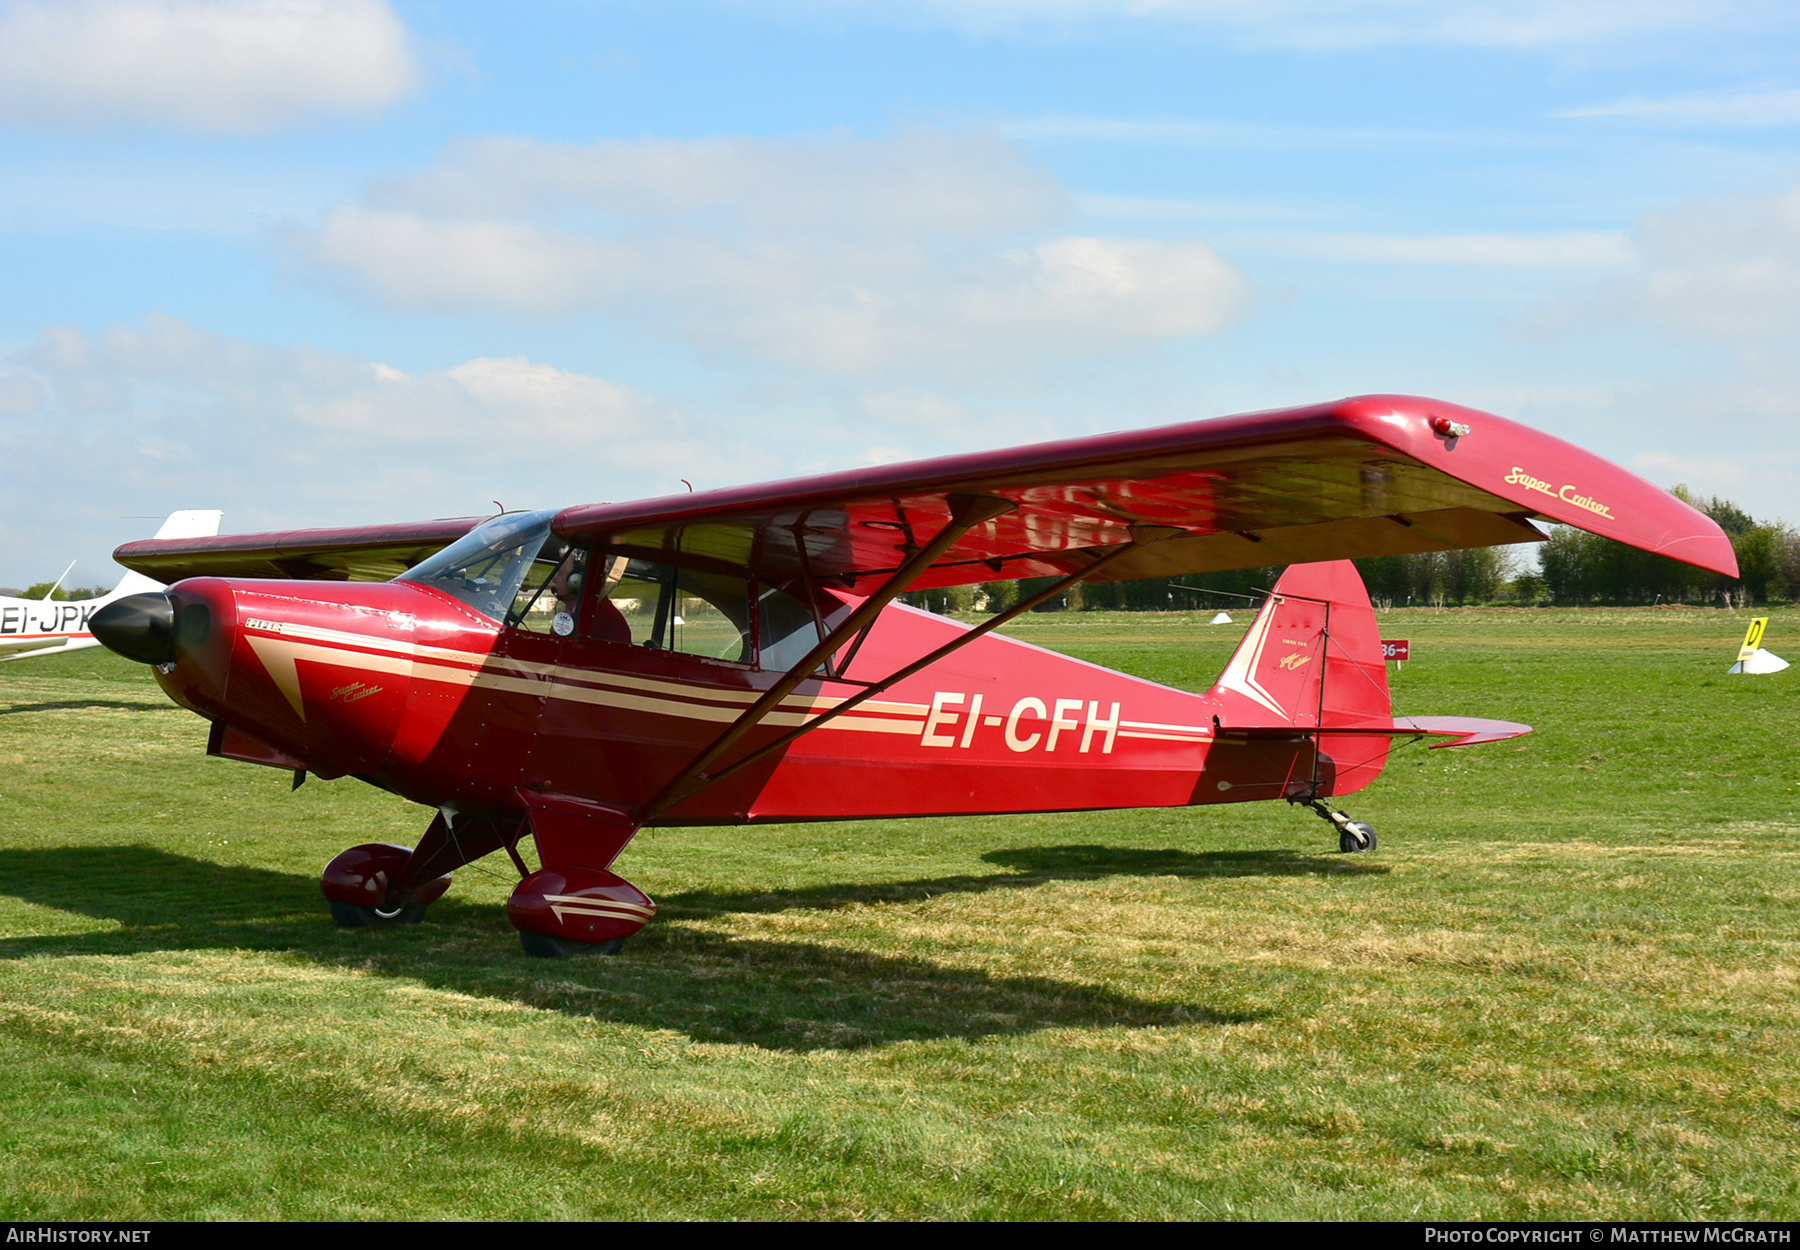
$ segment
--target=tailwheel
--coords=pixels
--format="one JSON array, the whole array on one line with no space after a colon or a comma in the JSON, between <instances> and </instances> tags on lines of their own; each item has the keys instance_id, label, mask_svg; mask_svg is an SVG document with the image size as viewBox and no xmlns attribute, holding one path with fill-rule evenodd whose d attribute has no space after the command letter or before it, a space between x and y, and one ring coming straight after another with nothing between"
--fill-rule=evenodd
<instances>
[{"instance_id":1,"label":"tailwheel","mask_svg":"<svg viewBox=\"0 0 1800 1250\"><path fill-rule=\"evenodd\" d=\"M1354 820L1344 813L1336 810L1316 797L1289 797L1289 802L1306 806L1338 829L1340 851L1344 853L1360 853L1374 850L1377 845L1377 835L1373 826L1365 822Z\"/></svg>"},{"instance_id":2,"label":"tailwheel","mask_svg":"<svg viewBox=\"0 0 1800 1250\"><path fill-rule=\"evenodd\" d=\"M582 942L555 935L529 930L519 930L522 945L525 955L538 958L564 958L584 954L595 954L607 956L616 956L620 954L626 939L618 937L602 942Z\"/></svg>"}]
</instances>

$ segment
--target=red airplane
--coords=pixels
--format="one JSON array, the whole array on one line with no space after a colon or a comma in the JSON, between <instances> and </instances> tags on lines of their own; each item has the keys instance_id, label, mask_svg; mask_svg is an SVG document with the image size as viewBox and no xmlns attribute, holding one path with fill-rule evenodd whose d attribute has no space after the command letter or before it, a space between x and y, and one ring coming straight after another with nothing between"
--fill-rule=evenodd
<instances>
[{"instance_id":1,"label":"red airplane","mask_svg":"<svg viewBox=\"0 0 1800 1250\"><path fill-rule=\"evenodd\" d=\"M1565 442L1497 417L1429 399L1376 397L645 501L406 525L130 542L116 553L121 564L172 585L111 603L90 624L107 647L151 665L169 697L213 722L208 753L327 778L352 775L437 810L418 847L358 845L325 868L322 889L340 926L416 923L462 865L503 849L520 872L507 911L529 954L612 953L655 914L653 900L609 869L639 827L1192 805L1285 798L1330 819L1346 852L1373 848L1375 832L1326 802L1372 783L1394 738L1432 735L1458 746L1528 733L1509 721L1393 716L1375 617L1350 558L1540 541L1536 519L1568 524L1729 576L1738 571L1729 541L1713 521L1652 484ZM994 629L1083 581L1203 573L1290 563L1212 690L1188 694L994 634ZM908 590L1048 576L1057 580L974 628L894 602ZM520 853L529 833L540 866Z\"/></svg>"}]
</instances>

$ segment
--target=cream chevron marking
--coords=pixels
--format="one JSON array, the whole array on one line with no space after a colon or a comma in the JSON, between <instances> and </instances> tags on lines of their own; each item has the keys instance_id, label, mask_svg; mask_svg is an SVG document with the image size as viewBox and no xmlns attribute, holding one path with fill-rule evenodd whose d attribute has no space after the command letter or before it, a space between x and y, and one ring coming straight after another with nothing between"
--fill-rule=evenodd
<instances>
[{"instance_id":1,"label":"cream chevron marking","mask_svg":"<svg viewBox=\"0 0 1800 1250\"><path fill-rule=\"evenodd\" d=\"M337 630L250 618L245 623L248 628L324 645L298 657L349 666L344 659L327 654L332 646L356 648L366 661L374 658L366 652L388 652L432 665L436 669L480 668L479 679L496 675L494 670L509 670L518 678L563 679L711 702L748 705L761 695L757 690L698 689L690 685L562 665L553 665ZM922 717L930 710L923 704L870 700L859 705L858 712ZM823 711L834 707L843 700L829 696L789 695L780 706L801 711ZM478 677L472 672L465 678L438 672L419 672L426 679L467 684ZM654 704L618 704L662 711L661 701ZM381 669L377 664L364 665L379 671L401 671ZM299 695L296 683L290 702ZM257 640L248 634L253 647Z\"/></svg>"},{"instance_id":2,"label":"cream chevron marking","mask_svg":"<svg viewBox=\"0 0 1800 1250\"><path fill-rule=\"evenodd\" d=\"M1271 595L1268 606L1256 618L1246 638L1232 658L1217 684L1244 695L1285 719L1291 719L1273 696L1254 678L1277 611L1285 600Z\"/></svg>"},{"instance_id":3,"label":"cream chevron marking","mask_svg":"<svg viewBox=\"0 0 1800 1250\"><path fill-rule=\"evenodd\" d=\"M524 676L468 666L486 659L473 652L438 652L458 657L454 663L418 654L425 649L402 643L381 648L398 654L379 654L316 642L289 641L289 636L338 635L333 641L360 647L386 642L361 635L285 625L272 637L248 633L244 636L301 720L307 719L296 666L299 659L341 668L454 685L594 704L626 710L723 723L734 721L740 710L727 706L635 694L594 685L547 679L550 672L578 673L588 679L607 675L556 666L534 666L544 675ZM921 730L924 705L869 702L822 727L841 731L916 734ZM795 710L770 712L766 724L793 728L807 722L816 709L835 706L838 700L805 698L784 703ZM866 710L907 709L918 706L917 717L864 714ZM257 621L256 625L267 630L272 623Z\"/></svg>"},{"instance_id":4,"label":"cream chevron marking","mask_svg":"<svg viewBox=\"0 0 1800 1250\"><path fill-rule=\"evenodd\" d=\"M1123 720L1120 723L1122 730L1126 729L1142 731L1162 731L1166 733L1181 735L1193 735L1203 738L1210 737L1212 732L1210 726L1181 725Z\"/></svg>"},{"instance_id":5,"label":"cream chevron marking","mask_svg":"<svg viewBox=\"0 0 1800 1250\"><path fill-rule=\"evenodd\" d=\"M336 643L375 650L392 651L432 663L508 669L520 676L576 679L692 699L748 704L760 697L759 690L696 689L693 685L570 666L549 664L316 627L253 621L248 623L320 643ZM828 696L789 695L782 706L823 711L842 701ZM860 706L871 710L923 716L929 710L925 705L869 700Z\"/></svg>"},{"instance_id":6,"label":"cream chevron marking","mask_svg":"<svg viewBox=\"0 0 1800 1250\"><path fill-rule=\"evenodd\" d=\"M302 721L307 718L298 678L297 661L301 659L371 672L387 673L399 678L410 677L413 663L397 657L354 653L335 647L288 641L283 636L267 637L246 633L244 638Z\"/></svg>"},{"instance_id":7,"label":"cream chevron marking","mask_svg":"<svg viewBox=\"0 0 1800 1250\"><path fill-rule=\"evenodd\" d=\"M567 915L647 921L653 918L656 909L607 898L579 895L556 895L546 894L545 899L559 923L565 922Z\"/></svg>"}]
</instances>

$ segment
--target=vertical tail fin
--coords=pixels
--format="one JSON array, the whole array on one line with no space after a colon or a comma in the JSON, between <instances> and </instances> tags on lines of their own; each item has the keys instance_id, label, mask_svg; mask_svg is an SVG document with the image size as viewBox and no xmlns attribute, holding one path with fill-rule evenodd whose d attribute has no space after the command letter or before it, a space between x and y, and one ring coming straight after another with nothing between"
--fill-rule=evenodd
<instances>
[{"instance_id":1,"label":"vertical tail fin","mask_svg":"<svg viewBox=\"0 0 1800 1250\"><path fill-rule=\"evenodd\" d=\"M1351 561L1293 565L1282 575L1211 693L1226 729L1318 731L1325 792L1343 794L1371 783L1385 765L1388 738L1368 735L1331 735L1331 728L1390 723L1391 703L1376 617L1362 581Z\"/></svg>"}]
</instances>

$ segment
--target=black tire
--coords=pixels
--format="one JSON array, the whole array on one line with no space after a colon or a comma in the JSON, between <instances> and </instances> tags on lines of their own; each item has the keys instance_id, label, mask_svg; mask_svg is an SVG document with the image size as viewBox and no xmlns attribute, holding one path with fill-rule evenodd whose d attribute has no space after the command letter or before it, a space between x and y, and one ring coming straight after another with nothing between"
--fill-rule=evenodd
<instances>
[{"instance_id":1,"label":"black tire","mask_svg":"<svg viewBox=\"0 0 1800 1250\"><path fill-rule=\"evenodd\" d=\"M599 943L586 943L529 930L520 930L521 945L527 956L538 958L565 958L581 954L594 954L618 956L626 940L622 937Z\"/></svg>"},{"instance_id":2,"label":"black tire","mask_svg":"<svg viewBox=\"0 0 1800 1250\"><path fill-rule=\"evenodd\" d=\"M1354 821L1340 831L1340 850L1345 853L1361 853L1375 850L1377 845L1377 837L1375 829L1366 823ZM1357 838L1360 832L1362 839Z\"/></svg>"},{"instance_id":3,"label":"black tire","mask_svg":"<svg viewBox=\"0 0 1800 1250\"><path fill-rule=\"evenodd\" d=\"M334 922L341 928L387 927L422 923L428 905L407 905L391 909L349 904L329 899L328 904Z\"/></svg>"}]
</instances>

